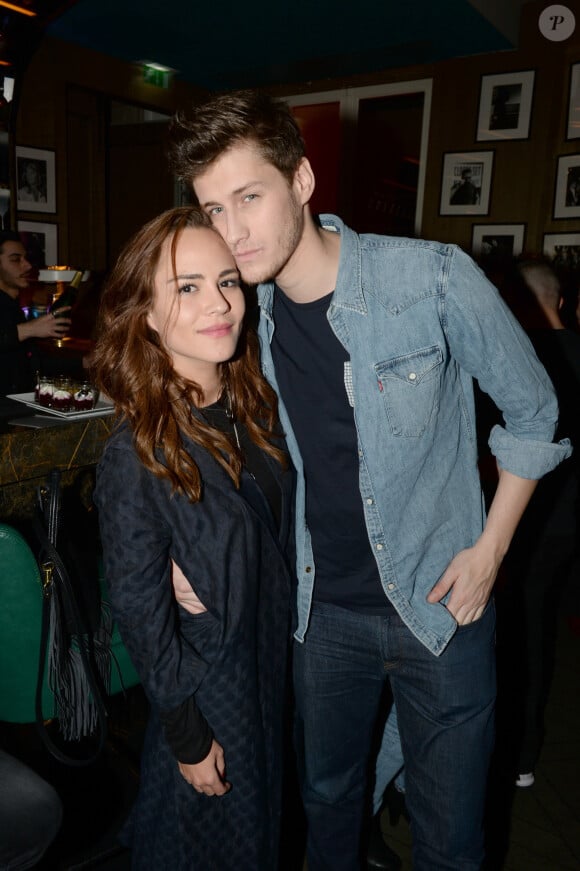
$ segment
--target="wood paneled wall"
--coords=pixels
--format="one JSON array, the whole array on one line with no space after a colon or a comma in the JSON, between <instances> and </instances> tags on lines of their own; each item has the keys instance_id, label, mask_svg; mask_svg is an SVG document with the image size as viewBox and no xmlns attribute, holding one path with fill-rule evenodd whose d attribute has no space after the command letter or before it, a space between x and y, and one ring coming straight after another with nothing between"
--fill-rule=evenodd
<instances>
[{"instance_id":1,"label":"wood paneled wall","mask_svg":"<svg viewBox=\"0 0 580 871\"><path fill-rule=\"evenodd\" d=\"M280 96L432 78L433 90L423 218L421 233L422 237L457 243L470 251L473 224L526 224L525 248L531 252L541 252L544 233L580 232L580 220L552 219L558 156L580 153L580 139L566 141L570 70L572 64L580 61L580 1L567 0L566 5L575 12L577 32L565 42L550 42L541 35L537 25L539 14L550 3L533 1L523 6L519 47L515 50L455 59L435 64L386 71L380 74L277 88L275 92ZM529 139L525 140L476 142L476 131L482 75L536 70ZM448 152L481 151L494 149L494 163L489 212L486 216L441 216L439 212L444 154Z\"/></svg>"},{"instance_id":2,"label":"wood paneled wall","mask_svg":"<svg viewBox=\"0 0 580 871\"><path fill-rule=\"evenodd\" d=\"M109 184L110 150L109 108L111 100L123 101L169 115L203 96L203 91L175 80L167 91L145 83L140 68L47 36L43 41L23 76L15 128L16 144L56 150L57 214L19 212L18 218L58 224L59 261L102 272L107 270L121 245L144 221L173 203L173 184L163 163L159 135L147 133L139 138L139 160L134 162L130 173L119 174L114 163L114 176ZM138 205L143 202L145 190L149 207L139 214ZM109 216L115 214L115 225L110 227ZM118 147L118 133L112 147ZM135 170L142 167L142 176Z\"/></svg>"},{"instance_id":3,"label":"wood paneled wall","mask_svg":"<svg viewBox=\"0 0 580 871\"><path fill-rule=\"evenodd\" d=\"M570 64L580 62L580 1L567 0L567 5L576 12L577 32L565 42L548 42L537 29L538 15L547 2L530 2L523 7L519 49L382 72L375 75L311 82L270 89L280 96L432 77L433 93L422 236L457 243L470 250L473 224L526 224L525 249L541 252L544 232L580 232L580 220L553 220L553 207L557 160L560 155L580 153L580 139L566 141ZM171 205L171 192L166 175L159 171L160 143L151 143L151 157L158 169L141 181L134 172L106 191L106 155L101 153L104 97L128 101L170 113L202 96L202 92L177 81L167 92L143 83L138 68L47 37L25 72L16 127L16 143L57 150L57 215L45 219L58 222L61 259L105 270L109 264L106 197L110 214L120 209L132 209L131 223L140 219L134 208L142 199L142 185L148 185L155 206ZM530 133L528 140L476 142L476 129L482 75L532 69L536 71ZM439 209L443 157L444 153L491 149L495 152L489 213L484 216L440 216ZM126 227L115 232L112 248L116 250ZM151 216L144 207L143 222ZM74 117L70 117L70 106L75 103ZM23 217L45 220L39 215Z\"/></svg>"}]
</instances>

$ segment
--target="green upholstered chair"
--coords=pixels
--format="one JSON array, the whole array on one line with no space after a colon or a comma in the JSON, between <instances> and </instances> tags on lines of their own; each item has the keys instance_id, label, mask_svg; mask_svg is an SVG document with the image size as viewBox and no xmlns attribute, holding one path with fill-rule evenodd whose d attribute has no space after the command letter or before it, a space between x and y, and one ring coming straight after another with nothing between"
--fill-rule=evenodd
<instances>
[{"instance_id":1,"label":"green upholstered chair","mask_svg":"<svg viewBox=\"0 0 580 871\"><path fill-rule=\"evenodd\" d=\"M35 556L23 536L10 525L0 524L0 720L17 723L35 722L35 697L38 673L39 653L42 613L42 587L40 571ZM115 625L113 630L111 668L111 695L139 683L139 679ZM42 692L43 712L47 719L54 714L54 699L51 691L45 680ZM106 599L105 584L101 579L101 594Z\"/></svg>"}]
</instances>

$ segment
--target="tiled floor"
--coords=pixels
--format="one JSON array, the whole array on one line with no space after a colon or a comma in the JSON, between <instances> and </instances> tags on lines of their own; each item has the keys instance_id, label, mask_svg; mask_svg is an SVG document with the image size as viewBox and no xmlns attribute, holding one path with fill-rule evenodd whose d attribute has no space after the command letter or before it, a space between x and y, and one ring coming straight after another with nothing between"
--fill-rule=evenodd
<instances>
[{"instance_id":1,"label":"tiled floor","mask_svg":"<svg viewBox=\"0 0 580 871\"><path fill-rule=\"evenodd\" d=\"M546 740L536 774L536 784L530 789L507 788L491 798L488 830L494 833L492 855L486 871L580 871L580 634L574 634L562 617L558 638L555 675L546 715ZM129 854L116 846L115 835L136 790L137 777L136 768L110 748L102 765L88 777L82 770L68 772L62 786L65 809L65 823L60 835L38 871L89 871L127 871L130 866ZM401 816L396 825L391 826L385 811L382 817L383 830L389 844L403 859L402 871L411 870L411 835L406 820ZM135 735L128 734L124 736L135 749ZM137 719L142 716L137 695Z\"/></svg>"}]
</instances>

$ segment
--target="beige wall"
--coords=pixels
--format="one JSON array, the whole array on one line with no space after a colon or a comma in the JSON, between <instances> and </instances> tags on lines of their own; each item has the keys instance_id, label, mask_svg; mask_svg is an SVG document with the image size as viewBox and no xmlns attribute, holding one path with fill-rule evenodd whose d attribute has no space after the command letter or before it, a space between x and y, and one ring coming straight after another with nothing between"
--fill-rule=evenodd
<instances>
[{"instance_id":1,"label":"beige wall","mask_svg":"<svg viewBox=\"0 0 580 871\"><path fill-rule=\"evenodd\" d=\"M535 2L524 5L519 49L432 64L388 71L376 75L272 88L274 93L286 95L432 77L433 95L422 231L424 237L456 242L469 250L473 224L526 224L526 249L540 252L544 232L580 232L580 221L552 219L557 157L563 154L580 153L580 139L566 141L570 64L580 61L580 2L568 0L567 5L576 12L577 33L564 43L550 42L541 37L537 27L538 14L547 4ZM25 74L16 128L16 143L57 150L57 215L45 219L58 222L61 258L100 270L108 265L107 198L116 215L133 196L137 180L126 178L127 189L121 190L118 181L108 193L105 188L106 144L103 109L108 97L134 102L169 113L197 98L202 92L177 82L166 92L143 83L138 68L58 41L45 39ZM482 75L532 69L536 71L529 140L476 142L476 128ZM484 216L439 216L439 206L443 155L447 152L490 150L495 150L489 214ZM158 143L152 144L151 159L158 170L144 181L155 188L150 205L171 204L171 185ZM124 225L117 229L113 249L130 228ZM132 207L130 225L141 218ZM28 219L45 220L40 215L22 215ZM90 162L82 171L81 158Z\"/></svg>"}]
</instances>

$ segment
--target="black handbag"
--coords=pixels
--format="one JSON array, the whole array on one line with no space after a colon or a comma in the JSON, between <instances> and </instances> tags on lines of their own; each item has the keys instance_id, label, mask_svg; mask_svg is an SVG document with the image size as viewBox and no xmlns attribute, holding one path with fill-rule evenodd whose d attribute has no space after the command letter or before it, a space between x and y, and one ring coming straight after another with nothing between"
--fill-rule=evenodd
<instances>
[{"instance_id":1,"label":"black handbag","mask_svg":"<svg viewBox=\"0 0 580 871\"><path fill-rule=\"evenodd\" d=\"M63 508L60 471L54 469L49 476L47 485L39 489L39 504L33 527L38 546L38 559L43 583L43 602L38 676L35 699L36 724L42 741L54 757L66 764L76 766L89 765L98 757L105 744L107 732L107 712L104 700L110 689L112 620L108 604L101 601L97 569L88 558L83 560L82 534L78 528L79 508L66 517ZM42 704L42 691L45 672L55 701L55 718L64 741L77 741L90 736L97 736L97 745L88 756L81 758L68 754L55 743L48 730ZM85 531L84 544L92 540L91 531Z\"/></svg>"}]
</instances>

